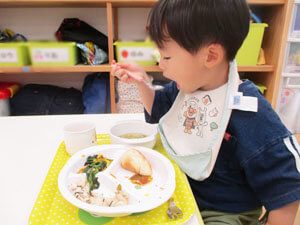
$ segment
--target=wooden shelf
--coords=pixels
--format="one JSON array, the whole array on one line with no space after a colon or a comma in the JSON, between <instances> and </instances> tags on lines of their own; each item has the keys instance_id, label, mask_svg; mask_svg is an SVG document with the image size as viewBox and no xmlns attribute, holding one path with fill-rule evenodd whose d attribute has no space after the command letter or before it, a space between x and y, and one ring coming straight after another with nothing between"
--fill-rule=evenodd
<instances>
[{"instance_id":1,"label":"wooden shelf","mask_svg":"<svg viewBox=\"0 0 300 225\"><path fill-rule=\"evenodd\" d=\"M136 7L151 7L158 1L156 0L124 0L111 0L110 2L112 3L113 7L129 7L127 8Z\"/></svg>"},{"instance_id":2,"label":"wooden shelf","mask_svg":"<svg viewBox=\"0 0 300 225\"><path fill-rule=\"evenodd\" d=\"M294 134L294 135L296 138L299 144L300 144L300 133L298 134Z\"/></svg>"},{"instance_id":3,"label":"wooden shelf","mask_svg":"<svg viewBox=\"0 0 300 225\"><path fill-rule=\"evenodd\" d=\"M27 0L0 0L0 7L4 8L35 7L33 8L46 7L105 7L107 2L111 3L113 7L150 7L154 5L158 0L83 0ZM286 0L248 0L248 3L252 5L281 5L285 4Z\"/></svg>"},{"instance_id":4,"label":"wooden shelf","mask_svg":"<svg viewBox=\"0 0 300 225\"><path fill-rule=\"evenodd\" d=\"M238 66L238 71L241 72L270 72L274 71L275 67L274 65L261 65L257 66ZM162 70L157 66L144 66L145 71L150 72L161 72Z\"/></svg>"},{"instance_id":5,"label":"wooden shelf","mask_svg":"<svg viewBox=\"0 0 300 225\"><path fill-rule=\"evenodd\" d=\"M34 66L14 67L0 67L0 73L52 73L56 73L63 72L61 73L70 72L110 72L111 68L112 67L108 64L104 64L106 65L98 65L92 66L86 65L66 66Z\"/></svg>"},{"instance_id":6,"label":"wooden shelf","mask_svg":"<svg viewBox=\"0 0 300 225\"><path fill-rule=\"evenodd\" d=\"M279 91L279 87L285 53L286 40L288 34L294 0L246 0L251 5L265 6L262 20L270 26L265 30L262 47L264 49L266 61L269 65L257 66L238 66L238 72L253 72L251 75L251 80L258 82L264 85L268 88L265 94L266 99L276 108L277 98ZM33 66L23 67L0 67L0 74L15 73L19 73L23 74L30 73L66 73L89 72L110 72L111 68L110 64L114 58L113 40L118 40L118 8L150 8L159 0L0 0L0 8L66 8L70 7L87 8L95 7L102 8L106 8L107 22L108 50L109 64L96 66L87 66L83 65L54 67L37 67ZM116 112L115 107L115 90L113 77L110 77L111 104L112 112ZM157 66L144 66L146 72L161 72L161 69Z\"/></svg>"},{"instance_id":7,"label":"wooden shelf","mask_svg":"<svg viewBox=\"0 0 300 225\"><path fill-rule=\"evenodd\" d=\"M94 7L105 7L107 1L99 0L83 0L85 1L79 0L0 0L0 7L5 8L43 8L41 7L50 8L55 8L60 7L64 8L65 7L83 7L87 8Z\"/></svg>"},{"instance_id":8,"label":"wooden shelf","mask_svg":"<svg viewBox=\"0 0 300 225\"><path fill-rule=\"evenodd\" d=\"M286 0L248 0L248 4L253 5L282 5L286 3L288 1Z\"/></svg>"},{"instance_id":9,"label":"wooden shelf","mask_svg":"<svg viewBox=\"0 0 300 225\"><path fill-rule=\"evenodd\" d=\"M104 64L106 65L94 65L96 66L89 65L85 65L65 66L34 66L14 67L0 67L0 74L9 73L52 73L77 72L110 72L112 67L108 64ZM161 72L161 69L157 66L144 66L145 71L148 72Z\"/></svg>"},{"instance_id":10,"label":"wooden shelf","mask_svg":"<svg viewBox=\"0 0 300 225\"><path fill-rule=\"evenodd\" d=\"M273 72L275 70L275 66L273 65L261 65L257 66L238 66L238 71L241 72Z\"/></svg>"},{"instance_id":11,"label":"wooden shelf","mask_svg":"<svg viewBox=\"0 0 300 225\"><path fill-rule=\"evenodd\" d=\"M111 68L112 67L108 64L104 64L106 65L98 65L94 66L88 65L63 66L35 66L13 67L0 67L0 74L3 73L51 73L78 72L110 72ZM274 71L274 66L272 65L265 65L261 66L239 66L238 69L239 72L270 72ZM144 66L145 71L148 72L162 72L162 70L157 66Z\"/></svg>"}]
</instances>

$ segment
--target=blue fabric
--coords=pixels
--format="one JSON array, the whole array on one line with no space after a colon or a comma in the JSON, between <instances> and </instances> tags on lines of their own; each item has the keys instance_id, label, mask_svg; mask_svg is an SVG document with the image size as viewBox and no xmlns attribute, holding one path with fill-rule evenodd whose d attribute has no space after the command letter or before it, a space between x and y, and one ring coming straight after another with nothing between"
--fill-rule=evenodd
<instances>
[{"instance_id":1,"label":"blue fabric","mask_svg":"<svg viewBox=\"0 0 300 225\"><path fill-rule=\"evenodd\" d=\"M82 90L83 96L83 103L85 107L84 113L87 114L107 113L111 113L110 96L110 95L109 73L103 73L105 72L101 73L94 73L87 76L86 76Z\"/></svg>"},{"instance_id":2,"label":"blue fabric","mask_svg":"<svg viewBox=\"0 0 300 225\"><path fill-rule=\"evenodd\" d=\"M258 113L233 110L226 132L231 135L230 140L223 140L219 154L213 171L209 178L203 181L196 181L190 178L189 179L191 186L200 210L206 209L237 213L255 209L263 205L269 210L274 210L291 203L300 200L300 173L297 171L295 159L284 143L283 139L292 135L282 123L270 104L251 81L245 80L239 87L239 91L243 92L244 96L252 96L258 98ZM156 91L152 111L150 116L145 112L146 122L157 123L160 117L168 111L173 103L178 93L175 82L171 82L161 91Z\"/></svg>"}]
</instances>

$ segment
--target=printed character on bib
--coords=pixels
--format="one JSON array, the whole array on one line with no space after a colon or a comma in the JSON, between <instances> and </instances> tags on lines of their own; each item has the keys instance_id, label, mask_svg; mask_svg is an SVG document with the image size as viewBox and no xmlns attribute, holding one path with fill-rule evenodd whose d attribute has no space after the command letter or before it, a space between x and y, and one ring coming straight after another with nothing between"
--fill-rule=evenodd
<instances>
[{"instance_id":1,"label":"printed character on bib","mask_svg":"<svg viewBox=\"0 0 300 225\"><path fill-rule=\"evenodd\" d=\"M186 117L185 122L184 120L183 126L185 127L184 132L190 134L192 134L191 129L195 129L195 128L197 124L196 120L197 110L197 106L196 102L192 101L190 101L187 109L184 113L183 116Z\"/></svg>"}]
</instances>

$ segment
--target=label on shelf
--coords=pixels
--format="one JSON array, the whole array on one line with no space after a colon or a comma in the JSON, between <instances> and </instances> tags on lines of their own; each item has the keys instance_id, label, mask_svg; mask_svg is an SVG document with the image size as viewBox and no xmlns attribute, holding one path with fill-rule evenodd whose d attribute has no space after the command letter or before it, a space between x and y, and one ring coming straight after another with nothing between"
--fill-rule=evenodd
<instances>
[{"instance_id":1,"label":"label on shelf","mask_svg":"<svg viewBox=\"0 0 300 225\"><path fill-rule=\"evenodd\" d=\"M68 62L69 60L69 52L67 48L33 48L32 51L32 57L35 62Z\"/></svg>"},{"instance_id":2,"label":"label on shelf","mask_svg":"<svg viewBox=\"0 0 300 225\"><path fill-rule=\"evenodd\" d=\"M120 55L120 60L123 61L153 61L153 58L152 53L154 49L155 48L149 47L119 47Z\"/></svg>"},{"instance_id":3,"label":"label on shelf","mask_svg":"<svg viewBox=\"0 0 300 225\"><path fill-rule=\"evenodd\" d=\"M8 49L2 48L4 49L0 49L0 62L4 63L8 62L9 63L14 63L18 62L17 52L16 49Z\"/></svg>"}]
</instances>

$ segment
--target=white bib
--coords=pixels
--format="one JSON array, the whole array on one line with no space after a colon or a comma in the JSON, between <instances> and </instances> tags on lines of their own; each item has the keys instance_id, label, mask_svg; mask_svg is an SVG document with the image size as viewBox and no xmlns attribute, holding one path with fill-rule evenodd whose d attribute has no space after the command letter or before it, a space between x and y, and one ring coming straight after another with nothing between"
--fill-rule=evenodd
<instances>
[{"instance_id":1,"label":"white bib","mask_svg":"<svg viewBox=\"0 0 300 225\"><path fill-rule=\"evenodd\" d=\"M158 126L164 147L169 155L180 167L184 171L191 177L196 180L203 180L210 175L216 161L217 157L231 114L232 110L229 106L231 101L231 97L238 91L239 81L239 77L235 60L230 64L230 68L227 83L216 89L208 91L202 91L200 90L190 94L186 94L180 91L174 103L171 108L165 116L161 118Z\"/></svg>"}]
</instances>

